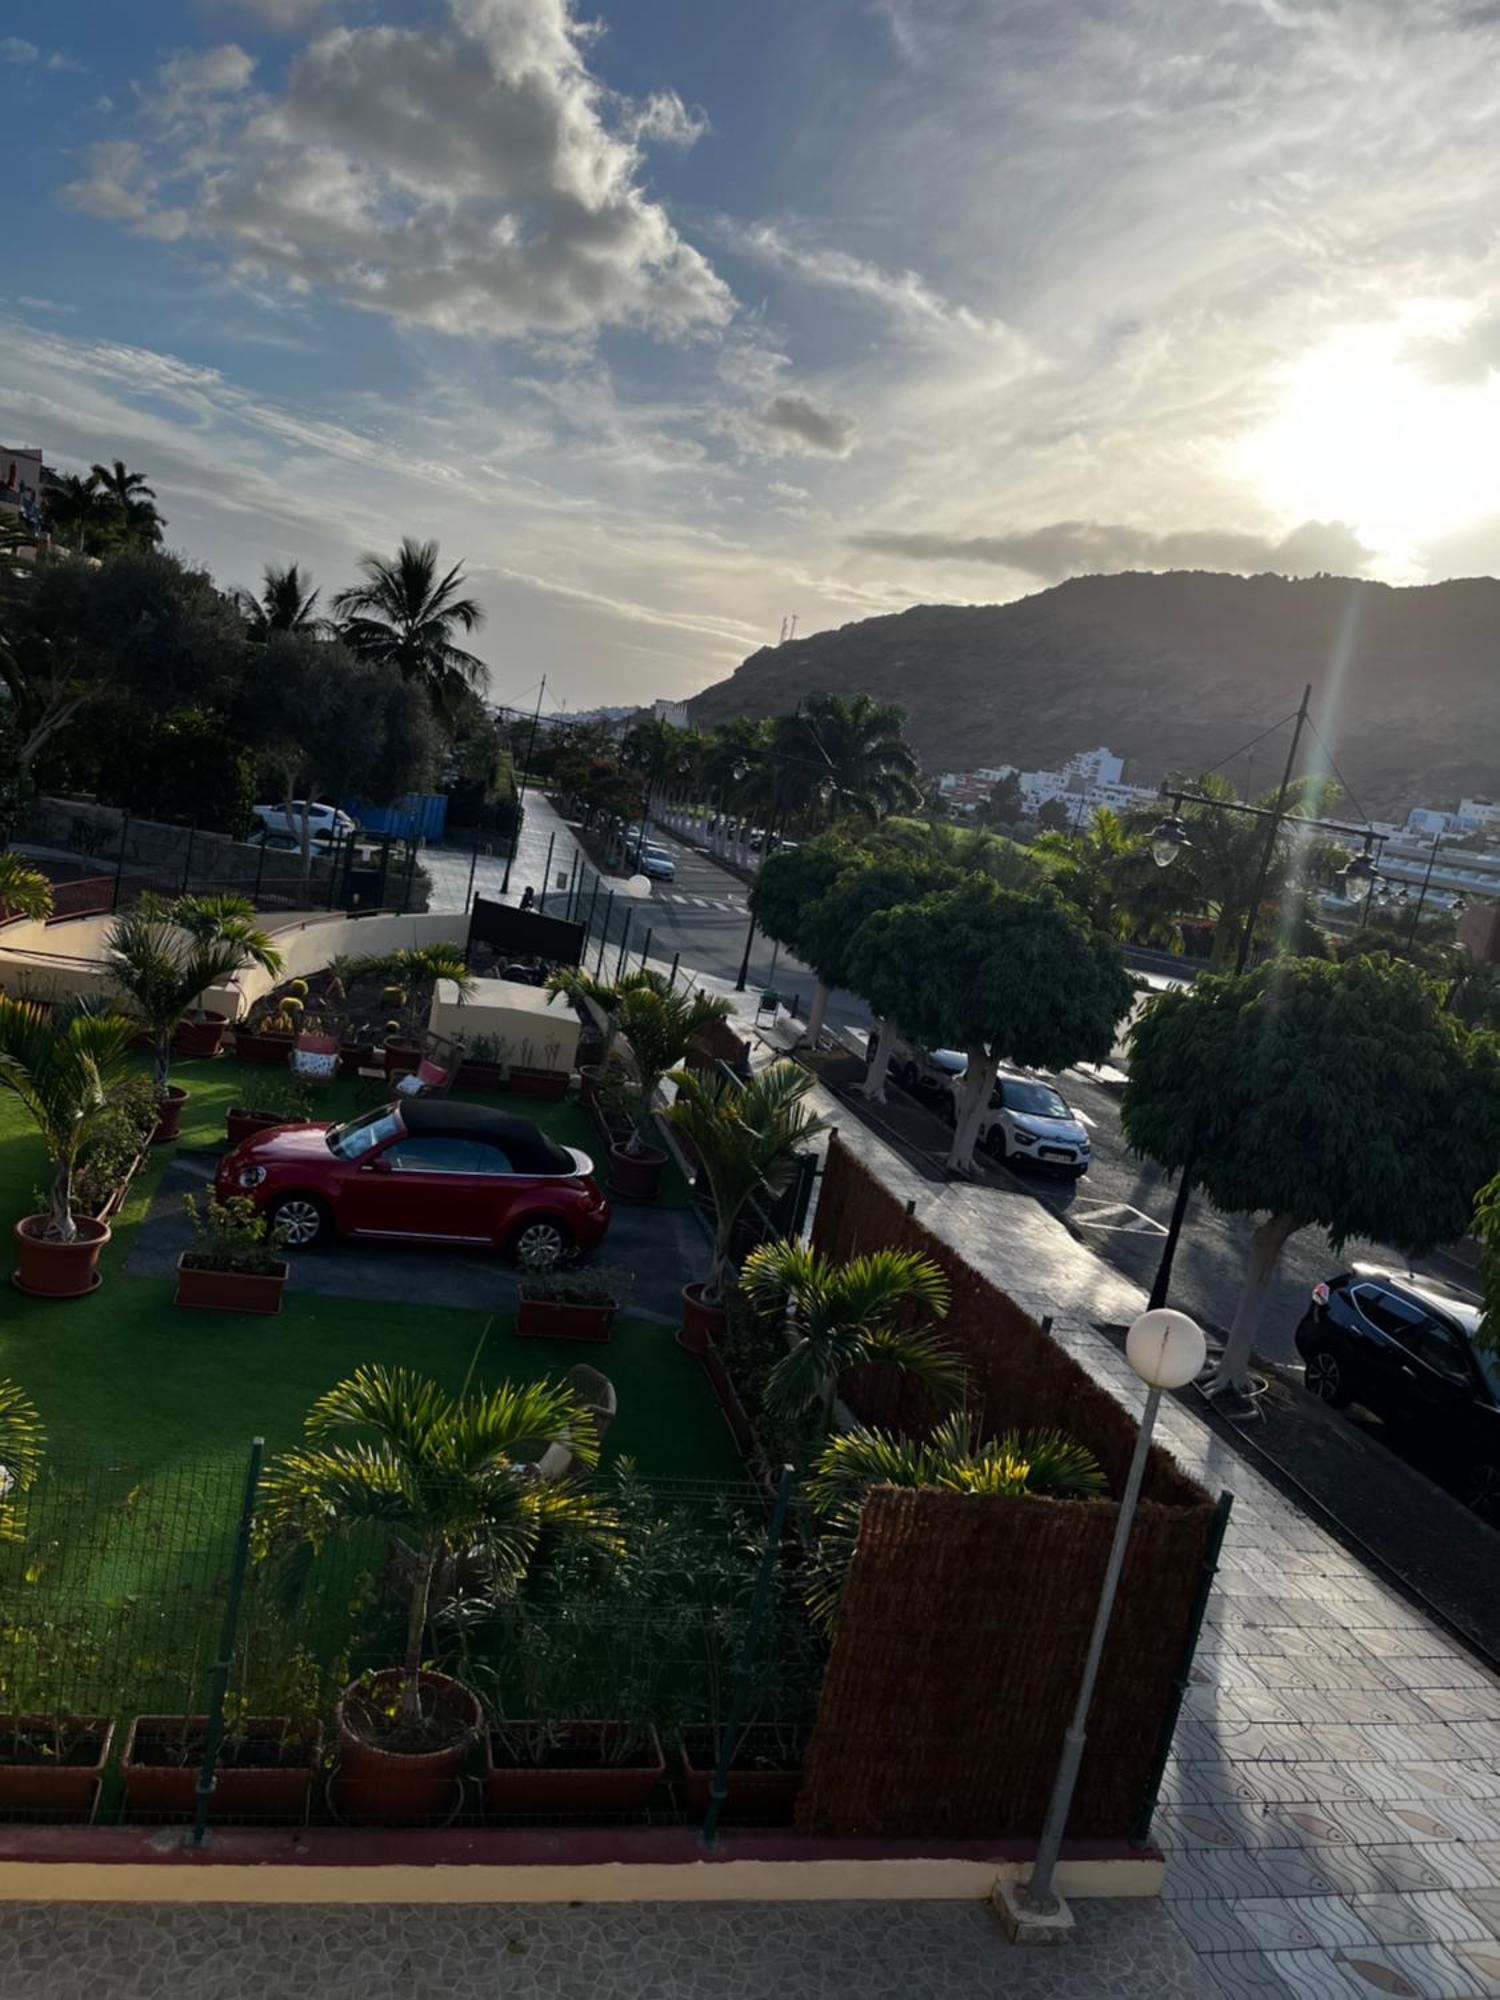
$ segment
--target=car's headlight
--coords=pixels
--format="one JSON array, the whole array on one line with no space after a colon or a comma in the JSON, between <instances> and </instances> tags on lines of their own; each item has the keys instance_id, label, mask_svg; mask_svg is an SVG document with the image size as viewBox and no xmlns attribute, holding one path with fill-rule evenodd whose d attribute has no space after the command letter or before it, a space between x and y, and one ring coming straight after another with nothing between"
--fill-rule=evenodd
<instances>
[{"instance_id":1,"label":"car's headlight","mask_svg":"<svg viewBox=\"0 0 1500 2000\"><path fill-rule=\"evenodd\" d=\"M1017 1124L1014 1128L1014 1136L1019 1144L1035 1144L1041 1135L1036 1132Z\"/></svg>"},{"instance_id":2,"label":"car's headlight","mask_svg":"<svg viewBox=\"0 0 1500 2000\"><path fill-rule=\"evenodd\" d=\"M252 1189L261 1185L267 1179L267 1168L257 1165L251 1165L240 1170L236 1177L237 1183L241 1188Z\"/></svg>"}]
</instances>

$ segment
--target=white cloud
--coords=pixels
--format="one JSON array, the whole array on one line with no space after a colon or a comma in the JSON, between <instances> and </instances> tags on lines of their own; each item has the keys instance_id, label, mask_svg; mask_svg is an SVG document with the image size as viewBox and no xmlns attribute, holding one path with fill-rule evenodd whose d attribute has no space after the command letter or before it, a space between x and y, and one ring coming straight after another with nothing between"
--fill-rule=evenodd
<instances>
[{"instance_id":1,"label":"white cloud","mask_svg":"<svg viewBox=\"0 0 1500 2000\"><path fill-rule=\"evenodd\" d=\"M37 61L41 52L36 44L17 37L6 37L0 40L0 60L12 64L22 66L29 65Z\"/></svg>"},{"instance_id":2,"label":"white cloud","mask_svg":"<svg viewBox=\"0 0 1500 2000\"><path fill-rule=\"evenodd\" d=\"M215 11L239 13L274 33L291 34L312 28L340 8L340 0L203 0L203 4Z\"/></svg>"},{"instance_id":3,"label":"white cloud","mask_svg":"<svg viewBox=\"0 0 1500 2000\"><path fill-rule=\"evenodd\" d=\"M715 220L714 234L745 258L823 289L850 294L915 327L954 329L973 334L1003 334L1007 329L942 296L927 280L913 270L888 270L875 263L817 242L804 225L758 221L746 224L722 215Z\"/></svg>"},{"instance_id":4,"label":"white cloud","mask_svg":"<svg viewBox=\"0 0 1500 2000\"><path fill-rule=\"evenodd\" d=\"M803 394L784 392L772 397L755 415L753 420L771 439L778 448L842 458L853 450L858 434L858 426L854 418L846 413L818 404Z\"/></svg>"},{"instance_id":5,"label":"white cloud","mask_svg":"<svg viewBox=\"0 0 1500 2000\"><path fill-rule=\"evenodd\" d=\"M633 137L644 143L661 143L687 148L695 144L710 128L708 117L700 111L689 111L675 91L657 91L642 102L631 107L625 121L625 127Z\"/></svg>"},{"instance_id":6,"label":"white cloud","mask_svg":"<svg viewBox=\"0 0 1500 2000\"><path fill-rule=\"evenodd\" d=\"M148 152L96 147L87 177L67 191L85 209L151 233L198 236L217 245L246 273L456 334L575 334L607 325L635 325L672 338L722 326L734 306L726 286L639 184L640 141L653 136L685 144L694 126L678 100L662 93L617 126L609 121L610 102L584 63L585 33L565 0L449 0L446 21L419 28L331 28L297 55L283 96L253 98L227 116L224 103L247 90L252 60L234 45L168 63L147 103L174 131Z\"/></svg>"},{"instance_id":7,"label":"white cloud","mask_svg":"<svg viewBox=\"0 0 1500 2000\"><path fill-rule=\"evenodd\" d=\"M1206 570L1307 576L1327 571L1356 575L1366 567L1372 553L1346 523L1308 521L1280 537L1233 530L1195 529L1158 532L1124 524L1072 520L996 535L960 536L929 532L869 531L850 537L854 546L876 553L920 561L972 563L1003 568L1052 583L1073 575L1133 570Z\"/></svg>"}]
</instances>

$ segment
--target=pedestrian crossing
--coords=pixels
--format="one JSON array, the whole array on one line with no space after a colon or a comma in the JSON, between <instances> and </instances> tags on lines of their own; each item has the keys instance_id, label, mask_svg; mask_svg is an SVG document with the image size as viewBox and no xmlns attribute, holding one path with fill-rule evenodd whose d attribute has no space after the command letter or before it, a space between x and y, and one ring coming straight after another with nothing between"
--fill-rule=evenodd
<instances>
[{"instance_id":1,"label":"pedestrian crossing","mask_svg":"<svg viewBox=\"0 0 1500 2000\"><path fill-rule=\"evenodd\" d=\"M746 907L744 903L677 892L662 892L660 900L678 904L733 913L741 911Z\"/></svg>"}]
</instances>

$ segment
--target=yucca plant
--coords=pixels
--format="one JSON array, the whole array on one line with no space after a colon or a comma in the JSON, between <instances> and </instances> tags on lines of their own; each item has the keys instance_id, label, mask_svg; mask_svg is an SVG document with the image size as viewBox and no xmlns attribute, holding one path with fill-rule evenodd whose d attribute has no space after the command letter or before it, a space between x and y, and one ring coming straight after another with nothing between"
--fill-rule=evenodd
<instances>
[{"instance_id":1,"label":"yucca plant","mask_svg":"<svg viewBox=\"0 0 1500 2000\"><path fill-rule=\"evenodd\" d=\"M825 1629L833 1625L855 1547L865 1500L873 1487L931 1488L981 1497L1046 1496L1087 1499L1102 1497L1107 1490L1104 1475L1092 1452L1057 1429L1013 1430L986 1440L977 1412L953 1412L923 1440L862 1427L829 1440L807 1484L808 1499L823 1523L807 1586L808 1609Z\"/></svg>"},{"instance_id":2,"label":"yucca plant","mask_svg":"<svg viewBox=\"0 0 1500 2000\"><path fill-rule=\"evenodd\" d=\"M474 992L475 982L466 965L462 948L454 943L438 942L429 945L398 949L382 962L382 968L404 998L394 1003L402 1007L407 1032L415 1037L422 1026L420 1015L424 1004L430 1004L432 990L438 980L447 980L456 984L460 1000L465 1000Z\"/></svg>"},{"instance_id":3,"label":"yucca plant","mask_svg":"<svg viewBox=\"0 0 1500 2000\"><path fill-rule=\"evenodd\" d=\"M11 851L0 853L0 913L44 921L51 915L53 906L52 886L48 878Z\"/></svg>"},{"instance_id":4,"label":"yucca plant","mask_svg":"<svg viewBox=\"0 0 1500 2000\"><path fill-rule=\"evenodd\" d=\"M452 1396L431 1380L405 1370L370 1367L340 1382L315 1403L304 1421L305 1446L275 1460L262 1487L264 1527L269 1538L305 1542L316 1550L335 1537L372 1522L402 1533L415 1544L415 1563L404 1654L403 1716L418 1719L423 1641L435 1581L444 1562L469 1549L480 1549L498 1594L514 1593L524 1580L544 1531L555 1530L614 1546L620 1533L613 1513L578 1487L538 1479L530 1463L548 1443L564 1442L584 1468L598 1463L596 1421L569 1387L545 1382L508 1384L488 1393Z\"/></svg>"},{"instance_id":5,"label":"yucca plant","mask_svg":"<svg viewBox=\"0 0 1500 2000\"><path fill-rule=\"evenodd\" d=\"M625 1150L635 1157L644 1152L654 1097L663 1077L682 1061L694 1036L710 1023L728 1018L733 1010L731 1001L705 994L670 993L642 985L622 992L614 1016L634 1058L638 1096L635 1121Z\"/></svg>"},{"instance_id":6,"label":"yucca plant","mask_svg":"<svg viewBox=\"0 0 1500 2000\"><path fill-rule=\"evenodd\" d=\"M662 1115L679 1129L695 1153L715 1206L715 1237L712 1262L703 1295L706 1304L721 1304L730 1267L735 1229L748 1201L759 1191L776 1194L790 1182L798 1149L826 1123L803 1103L814 1082L812 1074L792 1062L769 1065L743 1087L721 1075L682 1069L672 1073L677 1097Z\"/></svg>"},{"instance_id":7,"label":"yucca plant","mask_svg":"<svg viewBox=\"0 0 1500 2000\"><path fill-rule=\"evenodd\" d=\"M945 1317L950 1299L947 1278L937 1263L915 1252L884 1248L836 1262L807 1244L782 1239L759 1246L744 1260L739 1288L759 1314L789 1320L794 1342L771 1370L764 1387L768 1404L796 1414L821 1405L823 1429L829 1429L838 1382L844 1371L862 1363L884 1361L896 1365L945 1405L960 1400L965 1380L961 1359L924 1322Z\"/></svg>"},{"instance_id":8,"label":"yucca plant","mask_svg":"<svg viewBox=\"0 0 1500 2000\"><path fill-rule=\"evenodd\" d=\"M281 955L257 923L255 907L248 899L227 895L185 896L171 901L149 894L116 920L106 940L107 964L112 981L129 999L153 1036L153 1080L159 1099L167 1096L173 1035L182 1018L204 992L255 964L273 975L281 968Z\"/></svg>"},{"instance_id":9,"label":"yucca plant","mask_svg":"<svg viewBox=\"0 0 1500 2000\"><path fill-rule=\"evenodd\" d=\"M605 1043L601 1058L607 1060L619 1029L618 1012L624 997L630 992L644 990L665 994L671 990L664 975L644 967L625 970L616 980L600 979L583 968L557 967L548 975L543 989L551 999L563 994L576 1004L585 1000L593 1002L605 1016Z\"/></svg>"},{"instance_id":10,"label":"yucca plant","mask_svg":"<svg viewBox=\"0 0 1500 2000\"><path fill-rule=\"evenodd\" d=\"M72 1203L73 1176L109 1104L109 1088L125 1070L129 1045L137 1030L136 1023L96 1002L80 1001L50 1014L37 1003L0 998L0 1086L11 1091L27 1110L41 1135L52 1169L46 1240L71 1243L78 1236Z\"/></svg>"},{"instance_id":11,"label":"yucca plant","mask_svg":"<svg viewBox=\"0 0 1500 2000\"><path fill-rule=\"evenodd\" d=\"M0 1541L18 1540L15 1499L33 1485L39 1471L45 1443L40 1414L28 1396L12 1381L0 1379Z\"/></svg>"}]
</instances>

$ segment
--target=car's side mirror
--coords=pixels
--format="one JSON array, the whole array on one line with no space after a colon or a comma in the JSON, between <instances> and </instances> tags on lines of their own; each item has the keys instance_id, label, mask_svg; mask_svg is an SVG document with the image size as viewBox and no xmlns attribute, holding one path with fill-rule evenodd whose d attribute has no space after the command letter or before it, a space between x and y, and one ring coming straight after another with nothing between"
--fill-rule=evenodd
<instances>
[{"instance_id":1,"label":"car's side mirror","mask_svg":"<svg viewBox=\"0 0 1500 2000\"><path fill-rule=\"evenodd\" d=\"M389 1159L382 1155L366 1163L364 1171L389 1174L392 1170L392 1165Z\"/></svg>"}]
</instances>

